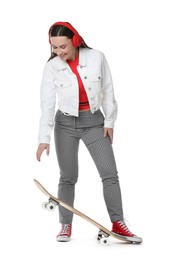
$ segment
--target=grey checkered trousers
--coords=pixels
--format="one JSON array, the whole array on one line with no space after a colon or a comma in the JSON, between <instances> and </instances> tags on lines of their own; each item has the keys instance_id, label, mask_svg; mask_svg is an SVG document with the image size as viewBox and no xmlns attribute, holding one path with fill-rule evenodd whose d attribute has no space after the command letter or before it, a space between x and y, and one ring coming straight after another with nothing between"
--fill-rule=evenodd
<instances>
[{"instance_id":1,"label":"grey checkered trousers","mask_svg":"<svg viewBox=\"0 0 172 260\"><path fill-rule=\"evenodd\" d=\"M104 199L111 222L123 219L123 214L121 194L116 164L113 149L109 137L103 137L104 117L100 109L93 114L89 111L79 112L79 117L71 116L58 110L55 116L54 138L57 157L60 171L60 175L58 187L58 198L59 198L73 207L75 194L75 187L78 177L78 153L80 140L82 140L86 146L96 166L102 182ZM59 205L59 221L63 224L71 224L73 219L73 213Z\"/></svg>"}]
</instances>

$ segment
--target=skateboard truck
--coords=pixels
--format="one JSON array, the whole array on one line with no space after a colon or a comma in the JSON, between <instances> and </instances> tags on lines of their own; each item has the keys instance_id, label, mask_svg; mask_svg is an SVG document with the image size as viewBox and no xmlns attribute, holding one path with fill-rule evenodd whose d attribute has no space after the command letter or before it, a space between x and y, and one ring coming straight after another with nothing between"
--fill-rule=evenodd
<instances>
[{"instance_id":1,"label":"skateboard truck","mask_svg":"<svg viewBox=\"0 0 172 260\"><path fill-rule=\"evenodd\" d=\"M104 245L108 245L109 243L109 238L108 240L109 234L106 233L100 229L97 236L97 241Z\"/></svg>"},{"instance_id":2,"label":"skateboard truck","mask_svg":"<svg viewBox=\"0 0 172 260\"><path fill-rule=\"evenodd\" d=\"M54 211L57 205L58 205L60 204L51 198L49 198L48 202L46 201L47 202L43 202L42 206L45 210L46 209L50 211Z\"/></svg>"}]
</instances>

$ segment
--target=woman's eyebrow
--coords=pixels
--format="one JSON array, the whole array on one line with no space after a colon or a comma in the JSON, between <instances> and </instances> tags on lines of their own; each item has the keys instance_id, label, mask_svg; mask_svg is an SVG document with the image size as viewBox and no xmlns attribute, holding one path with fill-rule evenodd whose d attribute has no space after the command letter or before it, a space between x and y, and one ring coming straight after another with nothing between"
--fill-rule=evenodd
<instances>
[{"instance_id":1,"label":"woman's eyebrow","mask_svg":"<svg viewBox=\"0 0 172 260\"><path fill-rule=\"evenodd\" d=\"M58 48L56 45L52 44L52 47ZM58 47L64 47L66 45L64 44L63 44Z\"/></svg>"}]
</instances>

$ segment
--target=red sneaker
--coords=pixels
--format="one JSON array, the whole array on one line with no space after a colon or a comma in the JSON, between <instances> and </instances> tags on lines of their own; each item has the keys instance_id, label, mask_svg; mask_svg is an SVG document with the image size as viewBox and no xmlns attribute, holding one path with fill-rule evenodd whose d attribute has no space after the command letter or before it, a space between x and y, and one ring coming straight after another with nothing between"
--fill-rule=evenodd
<instances>
[{"instance_id":1,"label":"red sneaker","mask_svg":"<svg viewBox=\"0 0 172 260\"><path fill-rule=\"evenodd\" d=\"M139 237L138 237L132 233L126 225L124 221L120 220L120 221L113 222L112 225L112 232L113 232L121 236L126 237L126 241L127 240L131 242L141 243L142 241L143 240Z\"/></svg>"},{"instance_id":2,"label":"red sneaker","mask_svg":"<svg viewBox=\"0 0 172 260\"><path fill-rule=\"evenodd\" d=\"M72 224L62 224L61 230L59 234L56 236L56 240L59 242L68 242L70 239L72 232Z\"/></svg>"},{"instance_id":3,"label":"red sneaker","mask_svg":"<svg viewBox=\"0 0 172 260\"><path fill-rule=\"evenodd\" d=\"M128 228L124 222L125 221L115 221L117 222L113 222L112 231L113 232L121 235L126 236L132 237L135 236Z\"/></svg>"}]
</instances>

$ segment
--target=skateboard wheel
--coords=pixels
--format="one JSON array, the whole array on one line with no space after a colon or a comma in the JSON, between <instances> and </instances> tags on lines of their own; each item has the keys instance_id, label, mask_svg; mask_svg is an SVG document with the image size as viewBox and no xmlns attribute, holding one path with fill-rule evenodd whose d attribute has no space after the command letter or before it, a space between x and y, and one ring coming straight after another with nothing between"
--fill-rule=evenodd
<instances>
[{"instance_id":1,"label":"skateboard wheel","mask_svg":"<svg viewBox=\"0 0 172 260\"><path fill-rule=\"evenodd\" d=\"M105 246L109 245L109 239L107 238L100 238L100 243Z\"/></svg>"},{"instance_id":2,"label":"skateboard wheel","mask_svg":"<svg viewBox=\"0 0 172 260\"><path fill-rule=\"evenodd\" d=\"M55 209L55 205L51 202L44 202L42 205L43 208L49 210L50 211L54 211Z\"/></svg>"},{"instance_id":3,"label":"skateboard wheel","mask_svg":"<svg viewBox=\"0 0 172 260\"><path fill-rule=\"evenodd\" d=\"M100 234L98 234L96 238L96 239L99 243L102 238L102 235Z\"/></svg>"},{"instance_id":4,"label":"skateboard wheel","mask_svg":"<svg viewBox=\"0 0 172 260\"><path fill-rule=\"evenodd\" d=\"M46 208L50 211L54 211L55 210L55 206L52 202L48 202L50 203L47 203Z\"/></svg>"},{"instance_id":5,"label":"skateboard wheel","mask_svg":"<svg viewBox=\"0 0 172 260\"><path fill-rule=\"evenodd\" d=\"M42 206L45 210L46 208L47 210L47 206L48 202L44 202L43 201Z\"/></svg>"}]
</instances>

